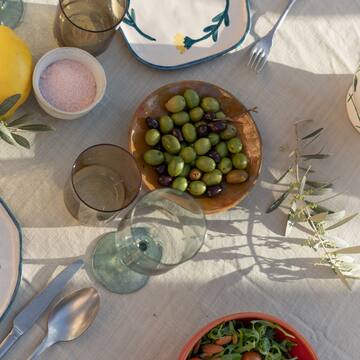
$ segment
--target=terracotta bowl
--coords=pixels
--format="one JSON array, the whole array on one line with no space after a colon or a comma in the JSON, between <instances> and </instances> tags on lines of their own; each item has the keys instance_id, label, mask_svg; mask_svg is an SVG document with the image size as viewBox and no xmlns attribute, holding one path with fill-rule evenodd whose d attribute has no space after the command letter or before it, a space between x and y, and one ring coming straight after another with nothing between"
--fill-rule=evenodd
<instances>
[{"instance_id":1,"label":"terracotta bowl","mask_svg":"<svg viewBox=\"0 0 360 360\"><path fill-rule=\"evenodd\" d=\"M145 118L149 116L158 117L167 113L163 105L174 95L181 94L187 89L191 88L197 91L201 97L208 96L213 96L219 100L223 111L231 118L237 122L234 122L244 146L244 151L249 160L249 164L248 168L249 178L245 183L233 185L228 184L222 194L214 198L201 197L197 198L203 209L206 214L211 214L227 210L233 207L245 198L254 185L259 174L262 160L262 144L259 132L253 119L249 114L244 115L245 107L231 94L225 90L215 85L209 83L197 81L185 81L177 83L169 84L158 89L151 94L140 104L135 113L130 127L129 146L129 150L135 158L142 173L143 184L151 191L157 188L161 187L157 181L158 176L155 170L143 161L143 155L150 147L144 142L145 134L148 129L146 123Z\"/></svg>"},{"instance_id":2,"label":"terracotta bowl","mask_svg":"<svg viewBox=\"0 0 360 360\"><path fill-rule=\"evenodd\" d=\"M222 317L212 322L205 326L194 335L192 337L187 343L182 350L178 360L188 360L188 356L195 345L202 337L212 329L222 323L232 320L241 320L245 324L246 324L253 320L266 320L278 324L287 332L293 335L296 339L288 339L298 344L292 349L291 354L293 357L297 356L299 360L320 360L307 340L291 326L283 321L273 316L264 313L250 312L243 312ZM280 331L278 336L281 338L286 338Z\"/></svg>"}]
</instances>

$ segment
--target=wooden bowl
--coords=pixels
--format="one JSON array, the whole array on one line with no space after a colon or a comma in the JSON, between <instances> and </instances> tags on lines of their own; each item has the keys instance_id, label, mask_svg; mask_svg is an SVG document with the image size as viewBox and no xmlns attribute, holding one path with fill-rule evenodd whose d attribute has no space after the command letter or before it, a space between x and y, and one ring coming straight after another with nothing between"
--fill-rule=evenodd
<instances>
[{"instance_id":1,"label":"wooden bowl","mask_svg":"<svg viewBox=\"0 0 360 360\"><path fill-rule=\"evenodd\" d=\"M294 339L288 339L298 344L290 352L293 357L297 356L299 360L319 360L319 359L309 342L297 331L290 325L280 319L268 314L253 312L244 312L235 314L228 315L213 321L205 326L192 336L190 340L186 344L179 355L178 360L187 360L190 353L199 340L212 329L224 322L227 322L231 320L238 320L246 324L253 320L263 320L278 324L288 333L294 336ZM286 338L279 330L278 335L281 339Z\"/></svg>"},{"instance_id":2,"label":"wooden bowl","mask_svg":"<svg viewBox=\"0 0 360 360\"><path fill-rule=\"evenodd\" d=\"M145 163L143 159L143 154L150 148L145 142L145 134L148 129L145 119L149 116L156 118L168 113L163 105L173 96L179 94L183 94L186 89L191 88L197 91L201 97L208 96L212 96L218 99L224 112L233 120L244 146L244 151L249 160L249 165L247 170L249 174L249 178L245 183L239 184L227 184L223 192L218 197L210 198L204 196L197 198L203 209L206 214L211 214L227 210L233 207L246 197L255 184L261 168L262 156L262 144L259 132L255 123L250 114L244 114L246 108L231 94L225 90L215 85L209 83L198 81L183 81L166 85L153 92L140 104L135 113L130 127L129 146L129 150L135 158L142 173L143 184L151 191L160 187L157 181L158 176L155 169Z\"/></svg>"}]
</instances>

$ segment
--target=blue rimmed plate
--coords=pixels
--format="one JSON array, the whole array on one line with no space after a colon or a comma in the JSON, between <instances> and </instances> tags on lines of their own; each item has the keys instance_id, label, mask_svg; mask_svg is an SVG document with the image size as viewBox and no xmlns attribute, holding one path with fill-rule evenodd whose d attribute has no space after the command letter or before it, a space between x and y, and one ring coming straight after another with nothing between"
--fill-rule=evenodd
<instances>
[{"instance_id":1,"label":"blue rimmed plate","mask_svg":"<svg viewBox=\"0 0 360 360\"><path fill-rule=\"evenodd\" d=\"M240 46L243 42L250 29L250 21L249 0L128 0L128 9L121 25L121 29L130 48L136 57L145 64L161 69L176 69L189 66L224 54Z\"/></svg>"},{"instance_id":2,"label":"blue rimmed plate","mask_svg":"<svg viewBox=\"0 0 360 360\"><path fill-rule=\"evenodd\" d=\"M13 301L19 286L21 278L21 262L22 240L21 229L17 221L3 200L0 197L0 320L6 313Z\"/></svg>"}]
</instances>

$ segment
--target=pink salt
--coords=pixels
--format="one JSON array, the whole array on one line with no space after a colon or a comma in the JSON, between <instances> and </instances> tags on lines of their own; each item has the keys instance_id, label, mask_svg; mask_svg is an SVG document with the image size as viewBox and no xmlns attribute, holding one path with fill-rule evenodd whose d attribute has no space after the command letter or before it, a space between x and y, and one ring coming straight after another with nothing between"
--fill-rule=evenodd
<instances>
[{"instance_id":1,"label":"pink salt","mask_svg":"<svg viewBox=\"0 0 360 360\"><path fill-rule=\"evenodd\" d=\"M39 87L42 95L51 105L60 110L68 112L75 112L83 110L93 103L96 95L96 82L94 76L90 70L80 62L73 60L64 59L55 62L49 65L42 73L40 77Z\"/></svg>"}]
</instances>

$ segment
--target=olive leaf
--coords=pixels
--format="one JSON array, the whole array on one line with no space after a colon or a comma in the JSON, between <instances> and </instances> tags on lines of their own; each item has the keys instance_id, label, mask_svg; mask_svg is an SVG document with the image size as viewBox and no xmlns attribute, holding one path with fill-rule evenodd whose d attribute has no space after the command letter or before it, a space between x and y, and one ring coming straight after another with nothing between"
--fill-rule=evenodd
<instances>
[{"instance_id":1,"label":"olive leaf","mask_svg":"<svg viewBox=\"0 0 360 360\"><path fill-rule=\"evenodd\" d=\"M321 213L314 215L309 218L312 222L316 223L320 223L326 220L326 218L328 214L327 212L322 212L324 213Z\"/></svg>"},{"instance_id":2,"label":"olive leaf","mask_svg":"<svg viewBox=\"0 0 360 360\"><path fill-rule=\"evenodd\" d=\"M28 140L24 137L18 134L14 133L12 135L17 144L27 149L30 149L30 144Z\"/></svg>"},{"instance_id":3,"label":"olive leaf","mask_svg":"<svg viewBox=\"0 0 360 360\"><path fill-rule=\"evenodd\" d=\"M291 190L289 189L285 192L277 199L270 205L266 211L266 213L270 213L272 212L279 207L288 196L290 194Z\"/></svg>"},{"instance_id":4,"label":"olive leaf","mask_svg":"<svg viewBox=\"0 0 360 360\"><path fill-rule=\"evenodd\" d=\"M308 180L307 179L306 184L314 188L318 188L316 189L323 188L332 188L333 186L333 184L331 183L315 181Z\"/></svg>"},{"instance_id":5,"label":"olive leaf","mask_svg":"<svg viewBox=\"0 0 360 360\"><path fill-rule=\"evenodd\" d=\"M307 178L306 175L304 175L300 183L299 188L299 195L303 195L304 191Z\"/></svg>"},{"instance_id":6,"label":"olive leaf","mask_svg":"<svg viewBox=\"0 0 360 360\"><path fill-rule=\"evenodd\" d=\"M356 214L351 215L329 227L328 226L325 230L327 231L332 230L341 226L345 224L350 221L358 215L358 213L354 213Z\"/></svg>"},{"instance_id":7,"label":"olive leaf","mask_svg":"<svg viewBox=\"0 0 360 360\"><path fill-rule=\"evenodd\" d=\"M351 247L347 247L338 249L331 251L330 252L330 253L343 254L356 254L360 253L360 246L353 246Z\"/></svg>"},{"instance_id":8,"label":"olive leaf","mask_svg":"<svg viewBox=\"0 0 360 360\"><path fill-rule=\"evenodd\" d=\"M14 95L9 97L4 100L0 105L0 116L5 115L16 103L20 98L21 96L20 94L16 94Z\"/></svg>"},{"instance_id":9,"label":"olive leaf","mask_svg":"<svg viewBox=\"0 0 360 360\"><path fill-rule=\"evenodd\" d=\"M302 138L302 140L306 140L314 137L320 134L324 129L325 128L320 128L307 135Z\"/></svg>"},{"instance_id":10,"label":"olive leaf","mask_svg":"<svg viewBox=\"0 0 360 360\"><path fill-rule=\"evenodd\" d=\"M330 222L339 221L344 218L346 213L345 210L340 210L342 211L332 212L334 213L329 213L326 219L327 222Z\"/></svg>"},{"instance_id":11,"label":"olive leaf","mask_svg":"<svg viewBox=\"0 0 360 360\"><path fill-rule=\"evenodd\" d=\"M306 161L314 159L318 160L325 159L331 156L329 155L331 154L323 154L319 153L317 154L311 154L305 155L301 155L302 158Z\"/></svg>"},{"instance_id":12,"label":"olive leaf","mask_svg":"<svg viewBox=\"0 0 360 360\"><path fill-rule=\"evenodd\" d=\"M289 174L292 169L292 167L289 167L279 178L275 180L274 184L278 184L280 182Z\"/></svg>"},{"instance_id":13,"label":"olive leaf","mask_svg":"<svg viewBox=\"0 0 360 360\"><path fill-rule=\"evenodd\" d=\"M20 117L13 120L9 122L7 122L7 126L10 127L18 127L20 125L26 124L30 119L29 120L30 116L29 114L25 114L21 116Z\"/></svg>"},{"instance_id":14,"label":"olive leaf","mask_svg":"<svg viewBox=\"0 0 360 360\"><path fill-rule=\"evenodd\" d=\"M31 124L27 125L23 125L16 127L19 129L26 131L37 132L54 131L55 129L51 126L43 124Z\"/></svg>"},{"instance_id":15,"label":"olive leaf","mask_svg":"<svg viewBox=\"0 0 360 360\"><path fill-rule=\"evenodd\" d=\"M13 145L16 143L10 131L5 125L4 123L0 121L0 134L2 139L8 143Z\"/></svg>"}]
</instances>

